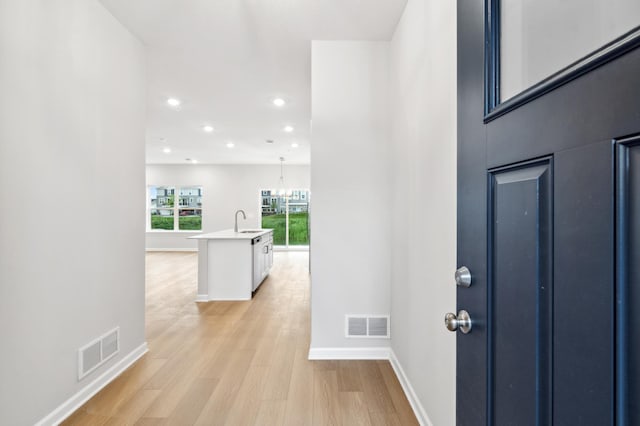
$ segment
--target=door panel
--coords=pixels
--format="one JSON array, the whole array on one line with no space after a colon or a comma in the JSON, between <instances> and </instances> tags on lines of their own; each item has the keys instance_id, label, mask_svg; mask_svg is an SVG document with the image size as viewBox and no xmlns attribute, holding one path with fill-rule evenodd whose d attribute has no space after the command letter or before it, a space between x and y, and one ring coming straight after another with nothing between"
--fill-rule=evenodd
<instances>
[{"instance_id":1,"label":"door panel","mask_svg":"<svg viewBox=\"0 0 640 426\"><path fill-rule=\"evenodd\" d=\"M640 218L640 142L629 148L628 178L629 186L628 200L629 209L628 230L627 234L630 238L629 244L628 261L629 268L628 272L629 306L640 307L640 224L638 218ZM628 375L628 389L627 394L629 424L640 424L640 361L640 314L632 310L628 311L633 314L627 317L626 322L631 332L629 339L631 343L628 355L629 364Z\"/></svg>"},{"instance_id":2,"label":"door panel","mask_svg":"<svg viewBox=\"0 0 640 426\"><path fill-rule=\"evenodd\" d=\"M457 310L468 310L474 326L469 334L457 333L457 425L640 425L640 316L637 312L640 301L640 171L640 139L618 141L616 182L614 138L640 132L640 36L614 55L603 54L595 66L584 69L528 99L483 120L488 103L483 94L498 92L484 66L496 57L483 55L493 47L484 38L494 30L484 26L485 13L493 10L476 0L458 0L458 266L467 266L473 275L471 287L457 287Z\"/></svg>"},{"instance_id":3,"label":"door panel","mask_svg":"<svg viewBox=\"0 0 640 426\"><path fill-rule=\"evenodd\" d=\"M640 74L640 50L635 50L541 97L510 112L501 119L494 120L487 124L487 155L489 167L496 167L546 155L550 153L611 139L619 136L637 133L640 120L640 109L637 104L640 97L640 86L638 82Z\"/></svg>"},{"instance_id":4,"label":"door panel","mask_svg":"<svg viewBox=\"0 0 640 426\"><path fill-rule=\"evenodd\" d=\"M486 320L482 314L486 309L486 290L487 270L485 261L487 242L486 215L487 203L486 164L477 160L486 158L486 131L483 122L483 77L484 73L483 56L483 5L482 1L468 0L457 12L458 28L465 28L470 31L459 32L457 41L458 81L458 116L469 118L465 120L458 120L458 169L466 172L458 174L457 234L458 240L466 242L457 244L457 257L459 266L466 265L471 269L472 285L457 293L457 309L466 309L474 320L472 333L464 335L458 333L456 344L457 352L467 354L456 358L457 372L469 372L464 374L457 374L456 388L464 391L467 395L456 400L456 417L458 425L476 426L485 423L487 394L486 389L487 364L486 337Z\"/></svg>"},{"instance_id":5,"label":"door panel","mask_svg":"<svg viewBox=\"0 0 640 426\"><path fill-rule=\"evenodd\" d=\"M554 158L555 176L554 289L554 417L558 425L611 424L613 412L613 341L614 337L613 238L613 144L607 141L556 153Z\"/></svg>"},{"instance_id":6,"label":"door panel","mask_svg":"<svg viewBox=\"0 0 640 426\"><path fill-rule=\"evenodd\" d=\"M629 147L628 152L628 164L627 168L628 178L628 200L627 204L629 207L627 224L628 228L627 234L629 238L628 265L628 306L635 307L640 306L640 225L639 221L640 215L640 141ZM630 335L628 341L630 342L628 356L629 363L628 376L628 388L627 395L629 424L640 424L640 361L640 315L634 309L630 309L626 321Z\"/></svg>"},{"instance_id":7,"label":"door panel","mask_svg":"<svg viewBox=\"0 0 640 426\"><path fill-rule=\"evenodd\" d=\"M636 311L640 303L640 136L619 141L617 148L617 245L618 249L617 272L618 339L617 373L618 405L617 415L620 424L629 425L640 424L640 343L640 314Z\"/></svg>"},{"instance_id":8,"label":"door panel","mask_svg":"<svg viewBox=\"0 0 640 426\"><path fill-rule=\"evenodd\" d=\"M489 294L490 303L488 316L491 322L489 334L491 361L489 414L490 424L503 425L523 425L550 424L551 349L552 275L552 217L553 201L551 160L547 159L523 165L511 166L490 173L490 247L488 264L491 268Z\"/></svg>"}]
</instances>

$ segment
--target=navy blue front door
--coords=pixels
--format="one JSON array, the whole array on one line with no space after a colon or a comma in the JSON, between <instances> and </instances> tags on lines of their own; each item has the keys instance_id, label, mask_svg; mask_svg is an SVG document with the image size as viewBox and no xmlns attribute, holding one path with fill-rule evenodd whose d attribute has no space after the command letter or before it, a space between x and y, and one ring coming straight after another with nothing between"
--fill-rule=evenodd
<instances>
[{"instance_id":1,"label":"navy blue front door","mask_svg":"<svg viewBox=\"0 0 640 426\"><path fill-rule=\"evenodd\" d=\"M462 425L640 425L640 314L633 312L640 309L640 137L640 102L640 30L634 30L612 44L500 106L492 97L496 91L494 40L490 1L458 0L458 264L472 270L472 286L458 288L458 310L467 310L474 326L469 334L457 333L457 424Z\"/></svg>"}]
</instances>

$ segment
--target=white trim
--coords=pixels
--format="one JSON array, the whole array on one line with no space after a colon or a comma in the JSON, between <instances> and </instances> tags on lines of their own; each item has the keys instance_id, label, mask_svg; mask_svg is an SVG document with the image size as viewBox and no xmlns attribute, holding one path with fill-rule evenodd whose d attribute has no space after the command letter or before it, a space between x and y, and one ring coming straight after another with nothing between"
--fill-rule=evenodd
<instances>
[{"instance_id":1,"label":"white trim","mask_svg":"<svg viewBox=\"0 0 640 426\"><path fill-rule=\"evenodd\" d=\"M417 396L409 380L401 366L399 361L394 353L393 349L390 349L389 360L394 371L410 404L417 419L421 426L434 426Z\"/></svg>"},{"instance_id":2,"label":"white trim","mask_svg":"<svg viewBox=\"0 0 640 426\"><path fill-rule=\"evenodd\" d=\"M177 234L201 234L205 232L201 230L171 230L151 229L147 229L145 234L154 234L174 236Z\"/></svg>"},{"instance_id":3,"label":"white trim","mask_svg":"<svg viewBox=\"0 0 640 426\"><path fill-rule=\"evenodd\" d=\"M121 374L146 353L148 352L148 347L146 341L116 363L93 381L79 391L68 399L37 423L36 426L41 426L58 425L77 410L82 405Z\"/></svg>"},{"instance_id":4,"label":"white trim","mask_svg":"<svg viewBox=\"0 0 640 426\"><path fill-rule=\"evenodd\" d=\"M296 245L284 246L277 246L273 245L273 251L276 252L289 252L287 251L294 252L308 252L310 246L306 245L306 246L299 245L301 246Z\"/></svg>"},{"instance_id":5,"label":"white trim","mask_svg":"<svg viewBox=\"0 0 640 426\"><path fill-rule=\"evenodd\" d=\"M146 248L145 251L148 252L197 252L199 248L195 247L197 248Z\"/></svg>"},{"instance_id":6,"label":"white trim","mask_svg":"<svg viewBox=\"0 0 640 426\"><path fill-rule=\"evenodd\" d=\"M200 300L203 301L248 301L252 300L252 297L244 298L222 298L217 297L213 298L207 298L207 300Z\"/></svg>"},{"instance_id":7,"label":"white trim","mask_svg":"<svg viewBox=\"0 0 640 426\"><path fill-rule=\"evenodd\" d=\"M196 297L195 302L201 302L222 301L247 301L252 300L252 297L246 298L210 298L208 294L197 294Z\"/></svg>"},{"instance_id":8,"label":"white trim","mask_svg":"<svg viewBox=\"0 0 640 426\"><path fill-rule=\"evenodd\" d=\"M390 360L390 347L369 347L367 348L309 348L308 360Z\"/></svg>"}]
</instances>

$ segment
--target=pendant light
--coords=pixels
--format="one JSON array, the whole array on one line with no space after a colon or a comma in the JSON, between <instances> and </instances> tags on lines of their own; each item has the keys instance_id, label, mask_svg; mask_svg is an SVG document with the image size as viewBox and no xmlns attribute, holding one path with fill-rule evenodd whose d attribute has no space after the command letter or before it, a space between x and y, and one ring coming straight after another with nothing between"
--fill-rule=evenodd
<instances>
[{"instance_id":1,"label":"pendant light","mask_svg":"<svg viewBox=\"0 0 640 426\"><path fill-rule=\"evenodd\" d=\"M272 191L275 193L280 197L290 196L290 191L287 191L284 178L284 164L285 158L283 157L279 157L280 163L280 175L278 183L277 189Z\"/></svg>"},{"instance_id":2,"label":"pendant light","mask_svg":"<svg viewBox=\"0 0 640 426\"><path fill-rule=\"evenodd\" d=\"M279 157L281 169L279 181L278 191L278 195L281 197L286 195L286 191L285 186L283 169L284 159L285 161L284 157Z\"/></svg>"}]
</instances>

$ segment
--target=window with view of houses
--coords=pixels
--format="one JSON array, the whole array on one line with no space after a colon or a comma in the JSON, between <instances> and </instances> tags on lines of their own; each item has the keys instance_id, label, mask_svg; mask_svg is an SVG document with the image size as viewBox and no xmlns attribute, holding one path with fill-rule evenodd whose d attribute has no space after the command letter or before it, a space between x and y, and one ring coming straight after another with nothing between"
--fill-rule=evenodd
<instances>
[{"instance_id":1,"label":"window with view of houses","mask_svg":"<svg viewBox=\"0 0 640 426\"><path fill-rule=\"evenodd\" d=\"M261 191L262 203L262 228L274 229L274 245L281 246L309 246L309 191L305 189L293 189L284 191L266 190Z\"/></svg>"},{"instance_id":2,"label":"window with view of houses","mask_svg":"<svg viewBox=\"0 0 640 426\"><path fill-rule=\"evenodd\" d=\"M148 229L153 230L165 230L169 231L182 230L202 230L202 188L198 186L185 186L181 187L173 186L150 186L148 189Z\"/></svg>"}]
</instances>

